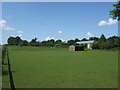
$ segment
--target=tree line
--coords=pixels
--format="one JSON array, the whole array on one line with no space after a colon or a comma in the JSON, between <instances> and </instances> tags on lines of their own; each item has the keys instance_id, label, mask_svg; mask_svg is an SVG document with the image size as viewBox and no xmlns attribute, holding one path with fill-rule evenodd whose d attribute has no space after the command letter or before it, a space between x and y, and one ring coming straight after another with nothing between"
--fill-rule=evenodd
<instances>
[{"instance_id":1,"label":"tree line","mask_svg":"<svg viewBox=\"0 0 120 90\"><path fill-rule=\"evenodd\" d=\"M69 40L66 42L62 42L62 40L56 40L52 39L47 41L43 41L41 42L37 41L37 38L32 39L29 43L27 40L23 40L19 37L18 36L16 37L9 37L8 40L8 45L13 45L22 46L20 47L25 46L39 46L44 47L42 46L51 47L59 47L57 46L62 47L67 47L71 45L77 45L76 42L81 41L83 41L94 40L95 42L92 47L94 48L92 49L108 49L119 48L120 44L120 37L116 36L108 37L110 38L104 38L106 37L102 34L100 38L96 37L91 37L88 39L84 38L81 40L77 38L74 40ZM120 1L119 1L115 4L112 5L115 7L113 10L109 11L110 15L113 19L118 19L116 20L120 21Z\"/></svg>"},{"instance_id":2,"label":"tree line","mask_svg":"<svg viewBox=\"0 0 120 90\"><path fill-rule=\"evenodd\" d=\"M9 37L7 41L8 43L8 45L11 45L22 46L20 47L25 46L32 46L47 47L67 47L71 45L79 45L75 42L83 41L94 40L95 42L92 47L94 48L92 49L109 49L118 48L120 45L120 37L116 36L114 36L107 38L103 35L105 34L102 34L99 38L97 37L91 37L88 39L85 38L81 39L81 40L77 38L73 40L69 40L66 42L63 41L59 39L60 40L55 40L53 39L45 41L37 41L37 38L32 39L29 43L27 40L22 40L19 36L15 37ZM85 47L87 46L85 45L84 45Z\"/></svg>"}]
</instances>

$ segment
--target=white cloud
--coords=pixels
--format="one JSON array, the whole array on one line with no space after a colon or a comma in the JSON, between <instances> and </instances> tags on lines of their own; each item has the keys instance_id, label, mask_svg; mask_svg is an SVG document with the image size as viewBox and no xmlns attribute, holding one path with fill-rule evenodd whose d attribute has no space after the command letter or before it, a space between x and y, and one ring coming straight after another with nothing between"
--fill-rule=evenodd
<instances>
[{"instance_id":1,"label":"white cloud","mask_svg":"<svg viewBox=\"0 0 120 90\"><path fill-rule=\"evenodd\" d=\"M116 24L118 21L110 18L108 21L105 21L103 20L98 23L98 26L106 26Z\"/></svg>"},{"instance_id":2,"label":"white cloud","mask_svg":"<svg viewBox=\"0 0 120 90\"><path fill-rule=\"evenodd\" d=\"M7 21L5 20L0 20L0 28L4 30L11 31L15 31L20 34L17 36L21 37L24 32L20 30L18 30L14 28L7 26Z\"/></svg>"},{"instance_id":3,"label":"white cloud","mask_svg":"<svg viewBox=\"0 0 120 90\"><path fill-rule=\"evenodd\" d=\"M22 37L22 34L17 35L20 37Z\"/></svg>"},{"instance_id":4,"label":"white cloud","mask_svg":"<svg viewBox=\"0 0 120 90\"><path fill-rule=\"evenodd\" d=\"M46 42L47 40L56 39L54 37L49 37L45 38Z\"/></svg>"},{"instance_id":5,"label":"white cloud","mask_svg":"<svg viewBox=\"0 0 120 90\"><path fill-rule=\"evenodd\" d=\"M59 39L63 42L65 42L65 40L61 39Z\"/></svg>"},{"instance_id":6,"label":"white cloud","mask_svg":"<svg viewBox=\"0 0 120 90\"><path fill-rule=\"evenodd\" d=\"M93 37L92 33L88 32L87 31L87 36L92 37Z\"/></svg>"},{"instance_id":7,"label":"white cloud","mask_svg":"<svg viewBox=\"0 0 120 90\"><path fill-rule=\"evenodd\" d=\"M15 30L15 29L6 25L6 20L0 20L0 28L1 28L5 30Z\"/></svg>"},{"instance_id":8,"label":"white cloud","mask_svg":"<svg viewBox=\"0 0 120 90\"><path fill-rule=\"evenodd\" d=\"M15 30L15 29L8 26L3 27L4 30L9 30L7 31L11 30Z\"/></svg>"},{"instance_id":9,"label":"white cloud","mask_svg":"<svg viewBox=\"0 0 120 90\"><path fill-rule=\"evenodd\" d=\"M66 41L62 39L61 39L62 42Z\"/></svg>"},{"instance_id":10,"label":"white cloud","mask_svg":"<svg viewBox=\"0 0 120 90\"><path fill-rule=\"evenodd\" d=\"M58 31L59 35L60 34L64 33L62 31Z\"/></svg>"},{"instance_id":11,"label":"white cloud","mask_svg":"<svg viewBox=\"0 0 120 90\"><path fill-rule=\"evenodd\" d=\"M25 32L18 30L17 32L22 34L23 33Z\"/></svg>"},{"instance_id":12,"label":"white cloud","mask_svg":"<svg viewBox=\"0 0 120 90\"><path fill-rule=\"evenodd\" d=\"M0 27L1 29L2 25L6 23L6 21L4 20L0 20Z\"/></svg>"}]
</instances>

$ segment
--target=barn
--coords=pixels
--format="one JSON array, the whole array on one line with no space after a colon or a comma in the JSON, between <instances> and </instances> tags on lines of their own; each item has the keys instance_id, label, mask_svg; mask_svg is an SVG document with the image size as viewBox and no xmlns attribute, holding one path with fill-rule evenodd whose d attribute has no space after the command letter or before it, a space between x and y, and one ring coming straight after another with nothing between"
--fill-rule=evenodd
<instances>
[{"instance_id":1,"label":"barn","mask_svg":"<svg viewBox=\"0 0 120 90\"><path fill-rule=\"evenodd\" d=\"M84 51L84 46L76 46L73 45L69 46L69 51Z\"/></svg>"},{"instance_id":2,"label":"barn","mask_svg":"<svg viewBox=\"0 0 120 90\"><path fill-rule=\"evenodd\" d=\"M82 45L88 44L87 45L87 49L92 49L92 44L96 42L93 40L89 40L91 41L85 41L77 42L77 44Z\"/></svg>"}]
</instances>

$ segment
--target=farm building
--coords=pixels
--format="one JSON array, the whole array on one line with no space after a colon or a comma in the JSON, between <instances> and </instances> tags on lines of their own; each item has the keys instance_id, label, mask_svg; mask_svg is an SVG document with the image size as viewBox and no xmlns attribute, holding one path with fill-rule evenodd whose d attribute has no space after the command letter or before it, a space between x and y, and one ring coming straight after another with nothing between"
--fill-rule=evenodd
<instances>
[{"instance_id":1,"label":"farm building","mask_svg":"<svg viewBox=\"0 0 120 90\"><path fill-rule=\"evenodd\" d=\"M84 51L84 47L82 46L77 46L71 45L73 46L69 46L69 51Z\"/></svg>"},{"instance_id":2,"label":"farm building","mask_svg":"<svg viewBox=\"0 0 120 90\"><path fill-rule=\"evenodd\" d=\"M77 44L82 45L83 45L87 44L87 48L90 49L92 49L92 45L94 42L94 40L89 40L91 41L85 41L77 42Z\"/></svg>"}]
</instances>

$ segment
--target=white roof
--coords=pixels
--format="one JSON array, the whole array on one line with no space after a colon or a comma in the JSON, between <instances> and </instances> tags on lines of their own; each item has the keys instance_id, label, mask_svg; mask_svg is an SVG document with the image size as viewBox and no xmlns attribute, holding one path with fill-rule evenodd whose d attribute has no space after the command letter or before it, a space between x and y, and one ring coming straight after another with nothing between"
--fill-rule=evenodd
<instances>
[{"instance_id":1,"label":"white roof","mask_svg":"<svg viewBox=\"0 0 120 90\"><path fill-rule=\"evenodd\" d=\"M85 44L94 43L94 40L89 40L91 41L87 41L75 42L78 44Z\"/></svg>"}]
</instances>

